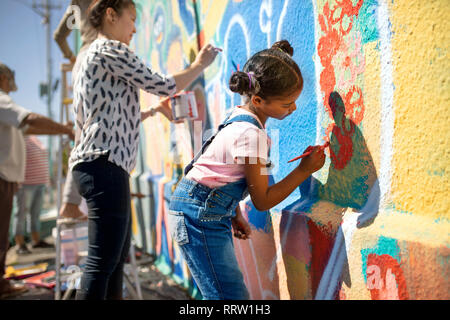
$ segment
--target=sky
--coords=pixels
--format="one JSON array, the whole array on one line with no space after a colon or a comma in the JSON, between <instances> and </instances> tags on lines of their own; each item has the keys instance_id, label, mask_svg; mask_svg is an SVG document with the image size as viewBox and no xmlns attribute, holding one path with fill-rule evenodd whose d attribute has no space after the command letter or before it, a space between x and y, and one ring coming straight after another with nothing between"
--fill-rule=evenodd
<instances>
[{"instance_id":1,"label":"sky","mask_svg":"<svg viewBox=\"0 0 450 320\"><path fill-rule=\"evenodd\" d=\"M15 71L15 77L18 91L9 93L13 100L19 105L34 112L48 116L46 97L39 98L39 83L47 81L46 25L42 24L43 18L31 8L33 3L42 5L46 0L0 0L0 61ZM71 0L49 0L52 5L60 7L51 11L51 34L52 76L54 81L61 77L60 64L67 62L53 38L53 33ZM58 85L58 90L53 94L52 107L53 119L59 122L59 114L61 95ZM69 46L74 47L74 37L72 33L68 39ZM48 139L40 139L45 143Z\"/></svg>"}]
</instances>

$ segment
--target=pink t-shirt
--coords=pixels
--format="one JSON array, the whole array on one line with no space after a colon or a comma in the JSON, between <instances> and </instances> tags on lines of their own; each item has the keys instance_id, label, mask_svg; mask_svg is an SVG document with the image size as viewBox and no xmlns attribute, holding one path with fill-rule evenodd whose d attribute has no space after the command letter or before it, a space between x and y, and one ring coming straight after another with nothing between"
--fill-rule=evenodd
<instances>
[{"instance_id":1,"label":"pink t-shirt","mask_svg":"<svg viewBox=\"0 0 450 320\"><path fill-rule=\"evenodd\" d=\"M248 157L256 164L256 158L260 158L264 164L268 162L268 152L270 145L270 140L265 131L248 122L238 121L230 124L220 131L206 150L204 154L201 155L185 178L190 179L212 188L219 187L244 178L244 158ZM252 113L237 106L229 119L242 114L249 115L258 120L262 127L264 127L256 116Z\"/></svg>"}]
</instances>

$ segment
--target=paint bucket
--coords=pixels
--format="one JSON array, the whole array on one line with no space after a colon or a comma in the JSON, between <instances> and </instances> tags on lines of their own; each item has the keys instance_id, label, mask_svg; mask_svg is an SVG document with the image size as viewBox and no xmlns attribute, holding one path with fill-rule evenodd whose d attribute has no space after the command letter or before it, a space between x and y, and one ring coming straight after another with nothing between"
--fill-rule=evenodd
<instances>
[{"instance_id":1,"label":"paint bucket","mask_svg":"<svg viewBox=\"0 0 450 320\"><path fill-rule=\"evenodd\" d=\"M82 263L84 252L87 252L88 246L88 226L80 226L76 227L70 228L60 231L61 251L61 263L66 266L84 264ZM53 237L56 238L56 228L53 228Z\"/></svg>"},{"instance_id":2,"label":"paint bucket","mask_svg":"<svg viewBox=\"0 0 450 320\"><path fill-rule=\"evenodd\" d=\"M170 98L172 113L174 121L182 120L186 119L191 120L198 118L198 113L196 100L194 92L188 91L189 92L184 92L176 95Z\"/></svg>"}]
</instances>

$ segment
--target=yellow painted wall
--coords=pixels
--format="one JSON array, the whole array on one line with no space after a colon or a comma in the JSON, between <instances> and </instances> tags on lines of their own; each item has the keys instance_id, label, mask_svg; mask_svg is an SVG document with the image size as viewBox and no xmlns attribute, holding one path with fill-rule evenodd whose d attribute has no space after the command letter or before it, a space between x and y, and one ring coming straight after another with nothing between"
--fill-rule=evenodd
<instances>
[{"instance_id":1,"label":"yellow painted wall","mask_svg":"<svg viewBox=\"0 0 450 320\"><path fill-rule=\"evenodd\" d=\"M396 208L419 215L424 215L433 218L450 218L450 205L448 171L450 164L450 132L449 128L450 100L450 1L435 0L431 1L394 1L390 8L390 17L393 33L392 40L395 93L394 98L395 122L394 155L393 159L392 198Z\"/></svg>"}]
</instances>

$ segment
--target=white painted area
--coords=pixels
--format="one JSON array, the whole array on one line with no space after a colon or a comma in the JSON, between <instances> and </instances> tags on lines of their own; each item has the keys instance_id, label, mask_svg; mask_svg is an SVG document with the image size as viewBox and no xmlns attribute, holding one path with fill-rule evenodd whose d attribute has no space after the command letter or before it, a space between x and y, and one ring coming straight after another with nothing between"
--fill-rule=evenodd
<instances>
[{"instance_id":1,"label":"white painted area","mask_svg":"<svg viewBox=\"0 0 450 320\"><path fill-rule=\"evenodd\" d=\"M394 119L393 103L394 99L393 67L392 60L391 36L392 35L387 3L384 1L379 1L379 5L377 9L377 22L380 41L381 93L381 110L380 153L381 157L380 162L379 178L380 182L381 196L380 206L385 206L390 192L391 184L391 164L393 153Z\"/></svg>"},{"instance_id":2,"label":"white painted area","mask_svg":"<svg viewBox=\"0 0 450 320\"><path fill-rule=\"evenodd\" d=\"M233 58L233 53L228 51L228 43L230 35L230 31L235 24L237 24L241 27L243 34L245 38L245 43L247 59L249 59L251 54L250 49L250 43L248 35L249 33L248 29L243 18L240 14L235 14L231 19L227 27L224 38L224 45L223 52L224 56L228 56ZM233 66L228 66L228 60L223 58L223 65L220 66L221 73L221 78L224 79L223 73L225 73ZM227 83L224 83L222 87L226 93L231 97L234 93L229 90Z\"/></svg>"},{"instance_id":3,"label":"white painted area","mask_svg":"<svg viewBox=\"0 0 450 320\"><path fill-rule=\"evenodd\" d=\"M273 11L272 6L272 0L264 0L262 4L261 5L259 13L259 24L261 31L267 35L267 48L270 48L272 44L271 39L272 22L271 21ZM264 20L264 16L266 16L268 20L264 21Z\"/></svg>"},{"instance_id":4,"label":"white painted area","mask_svg":"<svg viewBox=\"0 0 450 320\"><path fill-rule=\"evenodd\" d=\"M281 39L282 27L287 11L287 8L289 4L289 0L286 0L284 3L284 5L280 16L278 25L277 30L277 34L276 41L280 41L282 38Z\"/></svg>"}]
</instances>

